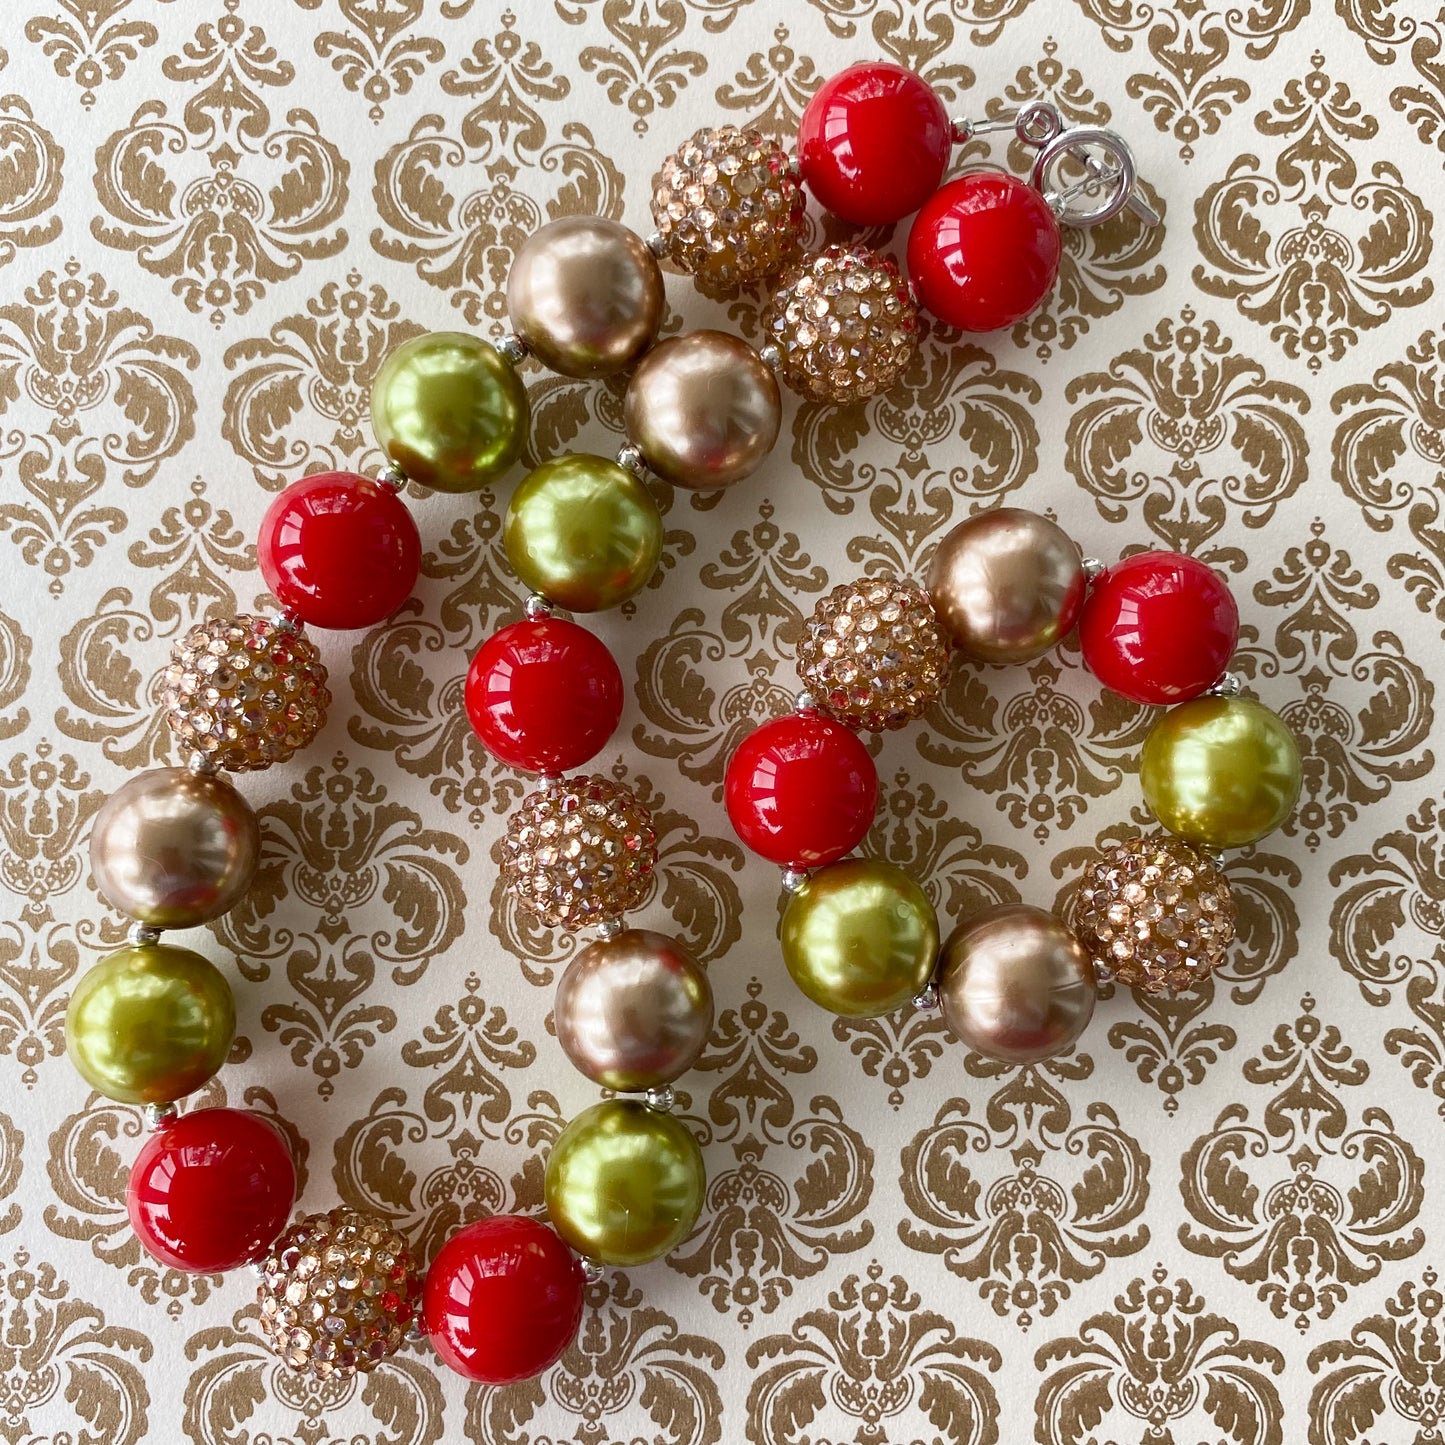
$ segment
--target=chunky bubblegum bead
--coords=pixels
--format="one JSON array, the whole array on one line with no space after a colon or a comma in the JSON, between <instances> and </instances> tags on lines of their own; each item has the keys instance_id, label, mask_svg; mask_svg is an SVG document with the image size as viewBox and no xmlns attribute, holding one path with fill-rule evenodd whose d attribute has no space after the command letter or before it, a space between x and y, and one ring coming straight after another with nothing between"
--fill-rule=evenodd
<instances>
[{"instance_id":1,"label":"chunky bubblegum bead","mask_svg":"<svg viewBox=\"0 0 1445 1445\"><path fill-rule=\"evenodd\" d=\"M474 657L465 683L465 706L473 727L487 750L510 767L551 775L579 767L597 754L608 742L622 716L623 686L620 670L607 647L589 631L563 618L543 617L518 622L502 629L485 642Z\"/></svg>"},{"instance_id":2,"label":"chunky bubblegum bead","mask_svg":"<svg viewBox=\"0 0 1445 1445\"><path fill-rule=\"evenodd\" d=\"M814 711L801 711L766 722L743 740L729 761L725 782L725 807L736 833L750 849L779 866L812 867L831 863L852 851L867 833L875 814L878 786L876 770L867 749L849 728Z\"/></svg>"},{"instance_id":3,"label":"chunky bubblegum bead","mask_svg":"<svg viewBox=\"0 0 1445 1445\"><path fill-rule=\"evenodd\" d=\"M1081 612L1079 636L1085 662L1102 684L1130 699L1147 704L1171 704L1200 695L1222 677L1236 646L1239 626L1237 606L1226 584L1215 571L1192 557L1173 552L1152 551L1125 559L1095 579Z\"/></svg>"},{"instance_id":4,"label":"chunky bubblegum bead","mask_svg":"<svg viewBox=\"0 0 1445 1445\"><path fill-rule=\"evenodd\" d=\"M452 1234L439 1251L427 1275L423 1307L424 1322L438 1355L456 1372L470 1379L501 1386L537 1375L555 1363L574 1340L582 1315L585 1283L582 1268L558 1235L545 1225L526 1217L499 1215L473 1223Z\"/></svg>"},{"instance_id":5,"label":"chunky bubblegum bead","mask_svg":"<svg viewBox=\"0 0 1445 1445\"><path fill-rule=\"evenodd\" d=\"M261 573L281 604L307 624L334 630L352 630L369 627L391 615L411 593L419 571L421 548L417 527L408 508L388 486L350 473L327 473L306 477L286 488L269 506L261 526L257 549Z\"/></svg>"},{"instance_id":6,"label":"chunky bubblegum bead","mask_svg":"<svg viewBox=\"0 0 1445 1445\"><path fill-rule=\"evenodd\" d=\"M290 1150L276 1128L254 1113L228 1108L209 1108L185 1115L162 1127L145 1142L130 1171L125 1199L132 1228L146 1252L168 1267L197 1274L231 1270L262 1257L286 1225L296 1194L296 1173Z\"/></svg>"},{"instance_id":7,"label":"chunky bubblegum bead","mask_svg":"<svg viewBox=\"0 0 1445 1445\"><path fill-rule=\"evenodd\" d=\"M907 243L907 268L919 303L941 321L965 331L986 332L1009 327L1032 312L1054 286L1063 252L1058 222L1039 191L1002 171L986 169L963 174L934 193L923 205L913 223Z\"/></svg>"},{"instance_id":8,"label":"chunky bubblegum bead","mask_svg":"<svg viewBox=\"0 0 1445 1445\"><path fill-rule=\"evenodd\" d=\"M884 62L864 62L849 67L824 83L806 106L799 128L798 149L804 182L825 209L850 222L872 225L892 223L916 211L937 188L948 164L952 143L952 129L943 104L930 85L911 71Z\"/></svg>"}]
</instances>

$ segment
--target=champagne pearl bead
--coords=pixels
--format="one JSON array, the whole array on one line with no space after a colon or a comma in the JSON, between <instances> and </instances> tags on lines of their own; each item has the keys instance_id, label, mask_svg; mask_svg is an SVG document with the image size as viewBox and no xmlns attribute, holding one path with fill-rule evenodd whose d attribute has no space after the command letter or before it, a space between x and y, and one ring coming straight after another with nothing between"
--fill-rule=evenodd
<instances>
[{"instance_id":1,"label":"champagne pearl bead","mask_svg":"<svg viewBox=\"0 0 1445 1445\"><path fill-rule=\"evenodd\" d=\"M525 438L529 411L526 389L510 363L489 343L465 333L437 332L414 338L393 351L378 370L371 392L372 425L380 447L410 480L446 493L474 492L501 476L519 458Z\"/></svg>"},{"instance_id":2,"label":"champagne pearl bead","mask_svg":"<svg viewBox=\"0 0 1445 1445\"><path fill-rule=\"evenodd\" d=\"M632 1267L663 1257L688 1237L700 1213L707 1183L700 1147L686 1126L674 1117L634 1100L618 1099L596 1104L573 1120L555 1143L546 1165L544 1191L551 1223L566 1243L583 1256L609 1265Z\"/></svg>"},{"instance_id":3,"label":"champagne pearl bead","mask_svg":"<svg viewBox=\"0 0 1445 1445\"><path fill-rule=\"evenodd\" d=\"M107 799L96 816L90 840L90 863L99 893L116 909L150 927L173 929L194 927L229 910L245 895L255 874L260 848L259 826L254 812L228 780L218 776L203 776L180 767L151 770L131 779Z\"/></svg>"},{"instance_id":4,"label":"champagne pearl bead","mask_svg":"<svg viewBox=\"0 0 1445 1445\"><path fill-rule=\"evenodd\" d=\"M927 587L936 610L958 648L973 661L994 664L1019 663L1038 657L1056 645L1074 626L1084 601L1087 581L1078 547L1054 522L1023 509L1001 507L973 516L953 528L941 541L928 568Z\"/></svg>"},{"instance_id":5,"label":"champagne pearl bead","mask_svg":"<svg viewBox=\"0 0 1445 1445\"><path fill-rule=\"evenodd\" d=\"M1251 698L1203 696L1183 704L1159 716L1146 739L1141 756L1140 779L1146 803L1167 830L1197 845L1217 848L1240 847L1258 840L1278 828L1292 813L1301 787L1301 763L1294 736L1278 715Z\"/></svg>"},{"instance_id":6,"label":"champagne pearl bead","mask_svg":"<svg viewBox=\"0 0 1445 1445\"><path fill-rule=\"evenodd\" d=\"M932 972L938 949L938 929L935 911L920 887L903 871L879 860L854 858L834 863L813 873L790 898L781 924L781 941L786 967L802 992L827 1011L846 1017L876 1017L896 1010L924 987Z\"/></svg>"},{"instance_id":7,"label":"champagne pearl bead","mask_svg":"<svg viewBox=\"0 0 1445 1445\"><path fill-rule=\"evenodd\" d=\"M1087 954L1073 932L1049 912L1025 905L1000 905L983 910L957 927L943 946L939 974L939 1001L947 1026L968 1047L989 1058L1012 1064L1034 1063L1064 1051L1080 1036L1092 1015L1097 995L1095 974Z\"/></svg>"},{"instance_id":8,"label":"champagne pearl bead","mask_svg":"<svg viewBox=\"0 0 1445 1445\"><path fill-rule=\"evenodd\" d=\"M507 280L507 304L512 325L542 365L567 377L594 378L613 374L630 366L651 344L662 321L665 302L663 280L658 264L642 239L622 224L599 217L569 216L545 224L518 251Z\"/></svg>"},{"instance_id":9,"label":"champagne pearl bead","mask_svg":"<svg viewBox=\"0 0 1445 1445\"><path fill-rule=\"evenodd\" d=\"M593 1082L616 1091L642 1091L671 1082L690 1068L706 1044L713 1018L713 999L706 973L673 939L649 930L626 930L613 938L596 940L580 951L565 970L557 990L554 1017L558 1039L572 1063Z\"/></svg>"},{"instance_id":10,"label":"champagne pearl bead","mask_svg":"<svg viewBox=\"0 0 1445 1445\"><path fill-rule=\"evenodd\" d=\"M660 559L663 539L662 517L645 484L624 468L601 456L574 454L548 461L531 472L514 492L506 514L504 542L510 564L525 586L572 612L593 612L616 606L646 586Z\"/></svg>"},{"instance_id":11,"label":"champagne pearl bead","mask_svg":"<svg viewBox=\"0 0 1445 1445\"><path fill-rule=\"evenodd\" d=\"M740 338L717 331L701 330L661 342L650 351L633 374L624 400L624 421L629 436L653 471L673 485L694 490L717 490L731 485L750 475L770 453L781 426L781 401L777 382L756 351Z\"/></svg>"},{"instance_id":12,"label":"champagne pearl bead","mask_svg":"<svg viewBox=\"0 0 1445 1445\"><path fill-rule=\"evenodd\" d=\"M186 949L162 943L126 946L97 963L80 979L71 994L65 1021L66 1050L73 1064L90 1085L110 1099L129 1104L168 1104L196 1090L219 1070L231 1045L236 1025L234 999L224 976L205 957Z\"/></svg>"}]
</instances>

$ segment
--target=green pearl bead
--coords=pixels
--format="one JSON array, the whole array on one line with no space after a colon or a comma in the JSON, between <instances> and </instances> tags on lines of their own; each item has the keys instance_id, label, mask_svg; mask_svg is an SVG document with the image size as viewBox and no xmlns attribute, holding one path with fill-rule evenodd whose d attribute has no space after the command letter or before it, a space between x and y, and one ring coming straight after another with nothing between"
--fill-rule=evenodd
<instances>
[{"instance_id":1,"label":"green pearl bead","mask_svg":"<svg viewBox=\"0 0 1445 1445\"><path fill-rule=\"evenodd\" d=\"M1142 749L1140 775L1145 801L1165 828L1193 843L1215 848L1238 847L1258 840L1280 826L1292 813L1301 787L1301 763L1295 739L1286 724L1271 710L1249 698L1201 697L1172 708L1155 722Z\"/></svg>"},{"instance_id":2,"label":"green pearl bead","mask_svg":"<svg viewBox=\"0 0 1445 1445\"><path fill-rule=\"evenodd\" d=\"M781 945L788 971L804 994L830 1012L847 1017L876 1017L898 1009L929 982L939 948L939 932L935 911L923 891L906 873L882 861L848 858L816 871L789 899L781 924Z\"/></svg>"},{"instance_id":3,"label":"green pearl bead","mask_svg":"<svg viewBox=\"0 0 1445 1445\"><path fill-rule=\"evenodd\" d=\"M108 1098L130 1104L170 1103L197 1089L219 1070L230 1048L236 1025L234 998L225 978L209 960L190 950L160 943L127 946L103 958L82 977L71 994L65 1021L66 1049L75 1067L92 1087Z\"/></svg>"},{"instance_id":4,"label":"green pearl bead","mask_svg":"<svg viewBox=\"0 0 1445 1445\"><path fill-rule=\"evenodd\" d=\"M700 1147L686 1126L670 1115L632 1099L615 1099L596 1104L572 1120L553 1147L545 1169L545 1199L551 1221L559 1234L576 1252L605 1264L630 1267L658 1259L679 1245L692 1231L704 1202L706 1178Z\"/></svg>"},{"instance_id":5,"label":"green pearl bead","mask_svg":"<svg viewBox=\"0 0 1445 1445\"><path fill-rule=\"evenodd\" d=\"M657 506L646 486L628 470L604 457L575 453L544 463L527 476L513 494L505 520L504 543L512 567L525 586L572 612L594 612L618 605L646 586L662 555L663 523Z\"/></svg>"},{"instance_id":6,"label":"green pearl bead","mask_svg":"<svg viewBox=\"0 0 1445 1445\"><path fill-rule=\"evenodd\" d=\"M529 407L526 391L513 366L489 343L465 333L435 332L415 338L392 351L375 375L371 396L372 424L378 443L390 459L413 481L449 493L474 492L502 475L519 458L526 435Z\"/></svg>"}]
</instances>

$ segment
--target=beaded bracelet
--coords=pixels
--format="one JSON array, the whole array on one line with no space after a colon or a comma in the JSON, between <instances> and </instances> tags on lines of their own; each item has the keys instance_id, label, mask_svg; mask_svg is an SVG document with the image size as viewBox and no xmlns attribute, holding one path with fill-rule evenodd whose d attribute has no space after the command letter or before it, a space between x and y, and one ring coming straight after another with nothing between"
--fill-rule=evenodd
<instances>
[{"instance_id":1,"label":"beaded bracelet","mask_svg":"<svg viewBox=\"0 0 1445 1445\"><path fill-rule=\"evenodd\" d=\"M140 774L105 801L91 831L91 866L99 892L133 922L129 944L93 966L71 992L66 1048L85 1080L106 1097L143 1106L153 1131L130 1170L126 1207L140 1243L166 1266L201 1273L256 1266L262 1329L288 1366L321 1377L369 1370L424 1330L445 1362L466 1377L499 1385L548 1369L576 1336L589 1278L664 1256L693 1230L706 1182L698 1142L672 1113L672 1083L697 1060L712 1026L707 974L674 939L622 924L653 884L657 843L646 807L622 783L573 773L606 745L622 714L622 675L604 644L565 616L618 605L650 582L662 552L661 514L642 478L709 492L740 482L770 453L782 422L776 371L808 396L857 401L898 378L919 332L914 296L947 324L989 328L1031 311L1058 271L1058 221L1092 225L1127 206L1152 225L1127 148L1112 133L1063 125L1047 105L983 126L948 122L933 91L905 70L857 66L823 86L803 119L797 163L743 131L695 136L663 169L650 242L603 218L557 219L520 248L507 283L514 333L497 347L460 332L418 336L385 360L372 387L372 426L391 467L378 481L339 472L303 478L271 502L257 540L260 569L281 611L207 620L177 643L161 684L162 710L185 764ZM803 991L839 1014L874 1015L938 995L948 1023L969 1046L1018 1062L1068 1047L1087 1021L1100 973L1143 987L1187 987L1220 961L1232 931L1232 902L1209 848L1245 844L1285 818L1299 789L1299 759L1284 724L1232 687L1225 671L1238 631L1233 601L1210 569L1176 554L1146 553L1104 573L1046 517L1000 508L959 525L938 547L926 586L870 576L820 603L799 653L799 710L756 729L729 763L725 807L743 841L784 868L783 956ZM361 629L383 622L413 590L422 556L416 525L398 493L408 482L464 494L500 478L521 455L530 405L516 366L527 355L569 378L629 374L618 459L573 455L542 463L519 484L507 509L504 550L531 595L524 616L482 644L466 676L465 711L496 758L541 778L508 819L501 864L512 902L550 925L597 931L560 978L553 1017L563 1051L588 1078L617 1093L569 1123L545 1163L548 1224L518 1215L475 1220L447 1237L427 1270L388 1221L343 1207L288 1223L297 1177L286 1143L268 1122L243 1110L175 1108L221 1068L236 1029L232 991L211 962L160 937L220 917L246 894L262 855L256 816L219 770L252 771L286 760L321 730L330 701L326 671L304 628ZM1146 800L1174 835L1126 843L1094 864L1069 925L1020 906L966 919L939 952L937 920L917 884L883 863L847 858L874 818L877 773L854 729L891 729L919 715L938 697L951 648L982 664L1037 657L1079 623L1086 662L1106 684L1144 703L1181 703L1154 725L1141 764ZM783 274L764 321L763 351L716 330L656 341L665 306L658 256L678 261L710 289ZM908 242L911 291L890 259L856 247L801 256L801 179L840 217L875 225L921 208ZM951 145L1005 124L1039 150L1030 185L998 172L970 173L939 189Z\"/></svg>"}]
</instances>

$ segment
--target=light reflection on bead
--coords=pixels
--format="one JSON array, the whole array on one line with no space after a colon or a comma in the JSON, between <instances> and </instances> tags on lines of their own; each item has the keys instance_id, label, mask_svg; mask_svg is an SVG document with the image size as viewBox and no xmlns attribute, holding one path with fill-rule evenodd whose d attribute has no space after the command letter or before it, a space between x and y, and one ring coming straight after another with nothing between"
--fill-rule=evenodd
<instances>
[{"instance_id":1,"label":"light reflection on bead","mask_svg":"<svg viewBox=\"0 0 1445 1445\"><path fill-rule=\"evenodd\" d=\"M399 1350L420 1306L424 1273L403 1235L378 1216L344 1208L304 1216L280 1235L263 1261L258 1294L261 1330L288 1368L323 1380L370 1371Z\"/></svg>"},{"instance_id":2,"label":"light reflection on bead","mask_svg":"<svg viewBox=\"0 0 1445 1445\"><path fill-rule=\"evenodd\" d=\"M1121 984L1152 993L1174 993L1195 987L1224 962L1235 935L1236 906L1227 881L1218 866L1201 851L1180 839L1161 832L1130 839L1107 850L1088 864L1073 897L1070 922L1100 974L1111 973Z\"/></svg>"},{"instance_id":3,"label":"light reflection on bead","mask_svg":"<svg viewBox=\"0 0 1445 1445\"><path fill-rule=\"evenodd\" d=\"M523 798L509 818L502 844L502 873L505 886L518 907L549 925L579 931L639 907L652 887L656 856L656 838L650 813L629 789L598 774L546 781L542 787Z\"/></svg>"},{"instance_id":4,"label":"light reflection on bead","mask_svg":"<svg viewBox=\"0 0 1445 1445\"><path fill-rule=\"evenodd\" d=\"M915 584L890 577L872 577L835 587L814 609L797 650L798 678L823 708L852 727L873 731L895 729L922 715L941 695L949 665L949 643L927 594Z\"/></svg>"}]
</instances>

